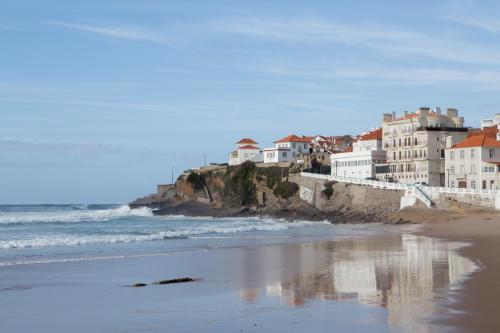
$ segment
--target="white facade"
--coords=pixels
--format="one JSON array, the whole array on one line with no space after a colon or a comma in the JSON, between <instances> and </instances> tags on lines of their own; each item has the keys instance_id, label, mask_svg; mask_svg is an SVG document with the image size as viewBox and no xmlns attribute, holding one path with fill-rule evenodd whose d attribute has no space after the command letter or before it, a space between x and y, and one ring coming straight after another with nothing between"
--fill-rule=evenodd
<instances>
[{"instance_id":1,"label":"white facade","mask_svg":"<svg viewBox=\"0 0 500 333\"><path fill-rule=\"evenodd\" d=\"M486 128L486 127L497 126L500 124L500 114L495 114L494 118L488 119L482 119L481 122L481 128L482 130Z\"/></svg>"},{"instance_id":2,"label":"white facade","mask_svg":"<svg viewBox=\"0 0 500 333\"><path fill-rule=\"evenodd\" d=\"M376 176L375 171L375 164L385 163L386 154L385 151L379 150L368 150L366 151L362 151L332 154L331 157L331 175L336 176L351 177L364 179L367 178L373 178Z\"/></svg>"},{"instance_id":3,"label":"white facade","mask_svg":"<svg viewBox=\"0 0 500 333\"><path fill-rule=\"evenodd\" d=\"M337 153L331 155L331 175L336 176L351 177L363 179L368 178L374 178L376 174L375 164L385 163L386 159L386 152L382 148L382 130L378 129L363 136L357 141L352 144L352 152Z\"/></svg>"},{"instance_id":4,"label":"white facade","mask_svg":"<svg viewBox=\"0 0 500 333\"><path fill-rule=\"evenodd\" d=\"M264 163L291 162L296 161L300 154L309 154L309 145L312 139L304 137L299 137L295 135L291 135L284 138L274 142L275 147L271 148L265 148L263 151L263 159Z\"/></svg>"},{"instance_id":5,"label":"white facade","mask_svg":"<svg viewBox=\"0 0 500 333\"><path fill-rule=\"evenodd\" d=\"M282 142L279 141L275 142L275 148L282 148L289 149L293 158L297 158L300 153L304 154L309 153L309 143L308 141L300 140L294 141L297 140L292 138L290 141Z\"/></svg>"},{"instance_id":6,"label":"white facade","mask_svg":"<svg viewBox=\"0 0 500 333\"><path fill-rule=\"evenodd\" d=\"M383 147L387 152L387 164L377 174L377 178L381 180L392 181L408 184L423 182L431 186L445 186L445 158L446 138L451 136L454 142L463 141L467 136L467 129L463 127L464 119L459 117L457 109L447 109L446 114L441 114L441 110L437 107L433 112L428 108L421 108L413 113L405 112L404 116L396 118L394 113L390 114L384 114L383 125Z\"/></svg>"},{"instance_id":7,"label":"white facade","mask_svg":"<svg viewBox=\"0 0 500 333\"><path fill-rule=\"evenodd\" d=\"M251 139L245 138L236 143L236 149L230 153L228 157L228 161L229 165L237 165L241 164L246 161L260 162L264 161L263 160L262 150L255 145L258 143Z\"/></svg>"},{"instance_id":8,"label":"white facade","mask_svg":"<svg viewBox=\"0 0 500 333\"><path fill-rule=\"evenodd\" d=\"M291 150L287 148L267 148L263 150L263 159L264 163L291 162L295 160L292 156Z\"/></svg>"},{"instance_id":9,"label":"white facade","mask_svg":"<svg viewBox=\"0 0 500 333\"><path fill-rule=\"evenodd\" d=\"M448 187L453 188L495 190L500 188L500 143L493 138L482 135L471 137L446 150L446 182Z\"/></svg>"}]
</instances>

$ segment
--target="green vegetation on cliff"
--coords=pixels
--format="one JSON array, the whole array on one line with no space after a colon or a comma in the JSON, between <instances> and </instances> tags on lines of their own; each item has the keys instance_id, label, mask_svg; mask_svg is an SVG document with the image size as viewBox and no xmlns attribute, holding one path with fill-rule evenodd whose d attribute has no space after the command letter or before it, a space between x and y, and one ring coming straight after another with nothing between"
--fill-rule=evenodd
<instances>
[{"instance_id":1,"label":"green vegetation on cliff","mask_svg":"<svg viewBox=\"0 0 500 333\"><path fill-rule=\"evenodd\" d=\"M200 191L201 190L204 188L204 184L202 176L197 173L193 172L191 172L187 177L187 182L191 184L194 190Z\"/></svg>"},{"instance_id":2,"label":"green vegetation on cliff","mask_svg":"<svg viewBox=\"0 0 500 333\"><path fill-rule=\"evenodd\" d=\"M254 181L256 167L254 163L249 161L247 161L235 167L229 167L227 173L223 179L224 185L223 195L226 202L227 203L232 206L243 206L255 204L257 203L256 192Z\"/></svg>"},{"instance_id":3,"label":"green vegetation on cliff","mask_svg":"<svg viewBox=\"0 0 500 333\"><path fill-rule=\"evenodd\" d=\"M277 187L273 191L275 195L284 199L287 199L293 197L297 192L299 188L299 187L296 183L292 182L285 181L280 183L279 183Z\"/></svg>"}]
</instances>

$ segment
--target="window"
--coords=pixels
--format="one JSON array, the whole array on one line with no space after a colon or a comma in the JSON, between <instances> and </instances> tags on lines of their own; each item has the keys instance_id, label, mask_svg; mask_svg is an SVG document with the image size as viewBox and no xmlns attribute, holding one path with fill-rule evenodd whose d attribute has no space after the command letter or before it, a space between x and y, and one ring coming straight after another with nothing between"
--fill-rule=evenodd
<instances>
[{"instance_id":1,"label":"window","mask_svg":"<svg viewBox=\"0 0 500 333\"><path fill-rule=\"evenodd\" d=\"M296 143L292 143L293 148L296 148Z\"/></svg>"},{"instance_id":2,"label":"window","mask_svg":"<svg viewBox=\"0 0 500 333\"><path fill-rule=\"evenodd\" d=\"M489 157L491 158L495 158L495 149L489 149Z\"/></svg>"},{"instance_id":3,"label":"window","mask_svg":"<svg viewBox=\"0 0 500 333\"><path fill-rule=\"evenodd\" d=\"M471 149L470 154L471 159L474 159L475 157L475 149Z\"/></svg>"},{"instance_id":4,"label":"window","mask_svg":"<svg viewBox=\"0 0 500 333\"><path fill-rule=\"evenodd\" d=\"M417 138L414 138L414 145L417 145L418 143L418 142Z\"/></svg>"},{"instance_id":5,"label":"window","mask_svg":"<svg viewBox=\"0 0 500 333\"><path fill-rule=\"evenodd\" d=\"M464 150L460 150L460 159L464 159L465 155L465 151Z\"/></svg>"},{"instance_id":6,"label":"window","mask_svg":"<svg viewBox=\"0 0 500 333\"><path fill-rule=\"evenodd\" d=\"M449 170L451 171L449 171L451 175L454 175L455 171L455 167L453 166L451 166Z\"/></svg>"},{"instance_id":7,"label":"window","mask_svg":"<svg viewBox=\"0 0 500 333\"><path fill-rule=\"evenodd\" d=\"M475 180L472 180L471 183L471 188L474 189L476 188L476 184Z\"/></svg>"},{"instance_id":8,"label":"window","mask_svg":"<svg viewBox=\"0 0 500 333\"><path fill-rule=\"evenodd\" d=\"M440 152L441 158L445 158L445 150L443 149L442 148Z\"/></svg>"},{"instance_id":9,"label":"window","mask_svg":"<svg viewBox=\"0 0 500 333\"><path fill-rule=\"evenodd\" d=\"M282 156L285 157L287 157L287 152L282 152Z\"/></svg>"}]
</instances>

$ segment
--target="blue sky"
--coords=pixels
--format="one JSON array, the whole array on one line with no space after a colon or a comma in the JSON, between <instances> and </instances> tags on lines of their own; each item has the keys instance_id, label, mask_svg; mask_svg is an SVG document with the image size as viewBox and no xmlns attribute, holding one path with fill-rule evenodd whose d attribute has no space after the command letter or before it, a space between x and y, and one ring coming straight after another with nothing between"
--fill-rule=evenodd
<instances>
[{"instance_id":1,"label":"blue sky","mask_svg":"<svg viewBox=\"0 0 500 333\"><path fill-rule=\"evenodd\" d=\"M499 4L495 2L449 1L358 1L352 3L337 1L178 1L140 0L82 1L18 0L1 3L0 19L0 203L121 203L152 192L155 184L170 182L170 169L173 165L176 172L202 164L205 152L209 162L224 162L235 141L243 137L253 137L263 147L288 134L357 134L379 123L383 112L413 110L421 106L457 107L469 126L478 126L479 120L500 111L500 33Z\"/></svg>"}]
</instances>

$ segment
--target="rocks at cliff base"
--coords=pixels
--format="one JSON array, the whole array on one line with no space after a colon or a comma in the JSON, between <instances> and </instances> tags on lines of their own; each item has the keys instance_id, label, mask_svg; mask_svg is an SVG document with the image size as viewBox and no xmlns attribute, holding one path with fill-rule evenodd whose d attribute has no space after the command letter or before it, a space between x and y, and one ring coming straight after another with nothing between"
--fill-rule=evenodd
<instances>
[{"instance_id":1,"label":"rocks at cliff base","mask_svg":"<svg viewBox=\"0 0 500 333\"><path fill-rule=\"evenodd\" d=\"M182 277L184 278L180 278L165 280L161 280L154 282L153 283L153 284L158 285L169 284L184 283L197 281L195 279L187 277Z\"/></svg>"}]
</instances>

